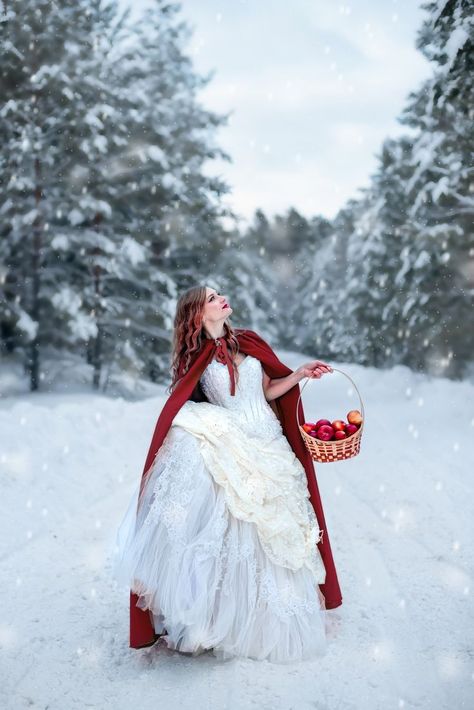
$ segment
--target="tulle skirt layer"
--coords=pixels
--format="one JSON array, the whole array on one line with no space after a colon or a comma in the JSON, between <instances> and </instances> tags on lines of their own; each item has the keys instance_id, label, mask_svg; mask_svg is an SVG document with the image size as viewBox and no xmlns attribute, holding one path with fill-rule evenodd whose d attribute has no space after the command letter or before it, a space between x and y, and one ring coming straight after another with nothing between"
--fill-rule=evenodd
<instances>
[{"instance_id":1,"label":"tulle skirt layer","mask_svg":"<svg viewBox=\"0 0 474 710\"><path fill-rule=\"evenodd\" d=\"M201 456L198 438L176 425L170 430L156 460L145 489L139 511L136 516L138 488L115 538L114 576L139 596L138 607L152 611L156 632L163 634L169 648L197 654L211 648L214 655L223 660L237 656L282 663L312 658L326 652L324 599L319 591L318 580L308 566L293 570L272 562L262 548L255 524L234 517L227 506L223 488L214 481Z\"/></svg>"}]
</instances>

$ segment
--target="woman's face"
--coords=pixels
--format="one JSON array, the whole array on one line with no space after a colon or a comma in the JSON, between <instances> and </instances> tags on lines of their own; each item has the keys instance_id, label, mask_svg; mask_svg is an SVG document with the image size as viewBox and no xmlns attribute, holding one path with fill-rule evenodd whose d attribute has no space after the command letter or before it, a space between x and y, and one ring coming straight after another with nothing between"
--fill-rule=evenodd
<instances>
[{"instance_id":1,"label":"woman's face","mask_svg":"<svg viewBox=\"0 0 474 710\"><path fill-rule=\"evenodd\" d=\"M209 287L206 287L206 301L203 312L203 319L204 325L223 323L227 317L232 314L232 309L227 301L226 297L213 289Z\"/></svg>"}]
</instances>

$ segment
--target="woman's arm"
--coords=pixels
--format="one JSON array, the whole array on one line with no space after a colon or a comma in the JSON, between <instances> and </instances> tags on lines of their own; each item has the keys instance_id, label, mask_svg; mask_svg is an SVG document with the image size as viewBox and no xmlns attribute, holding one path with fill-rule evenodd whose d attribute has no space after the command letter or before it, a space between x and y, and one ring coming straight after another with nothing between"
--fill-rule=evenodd
<instances>
[{"instance_id":1,"label":"woman's arm","mask_svg":"<svg viewBox=\"0 0 474 710\"><path fill-rule=\"evenodd\" d=\"M283 378L271 379L264 371L262 384L266 400L271 401L281 396L301 381L304 377L319 378L324 374L328 372L332 372L332 368L321 361L315 360L301 366L296 370Z\"/></svg>"}]
</instances>

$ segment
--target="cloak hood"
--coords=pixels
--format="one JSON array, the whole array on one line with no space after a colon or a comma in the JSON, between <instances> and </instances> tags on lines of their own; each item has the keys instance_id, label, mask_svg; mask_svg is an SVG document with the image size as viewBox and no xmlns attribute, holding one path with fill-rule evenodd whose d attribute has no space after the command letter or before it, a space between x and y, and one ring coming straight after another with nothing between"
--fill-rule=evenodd
<instances>
[{"instance_id":1,"label":"cloak hood","mask_svg":"<svg viewBox=\"0 0 474 710\"><path fill-rule=\"evenodd\" d=\"M325 583L318 585L324 597L326 610L342 605L342 596L337 576L316 477L314 463L302 439L296 419L296 408L298 403L298 421L305 421L302 401L298 401L301 389L297 383L283 395L269 402L280 422L283 432L295 454L305 469L310 497L317 519L319 528L324 532L318 546L326 571ZM208 401L199 383L202 374L214 357L227 365L229 371L231 395L235 395L235 382L233 365L224 339L206 339L203 342L201 349L195 354L186 373L179 371L180 378L166 402L157 420L141 478L138 505L156 456L170 428L175 416L186 401ZM280 361L271 347L256 332L246 329L234 329L234 333L239 343L239 351L260 360L263 370L272 380L284 377L294 372ZM139 597L130 591L130 648L140 648L153 644L160 635L155 633L151 611L143 610L136 606Z\"/></svg>"}]
</instances>

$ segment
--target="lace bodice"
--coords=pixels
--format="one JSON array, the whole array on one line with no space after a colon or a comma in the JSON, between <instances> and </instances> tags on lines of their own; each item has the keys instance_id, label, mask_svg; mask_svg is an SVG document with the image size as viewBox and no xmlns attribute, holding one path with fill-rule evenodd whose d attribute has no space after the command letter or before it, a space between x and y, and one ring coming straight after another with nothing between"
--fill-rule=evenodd
<instances>
[{"instance_id":1,"label":"lace bodice","mask_svg":"<svg viewBox=\"0 0 474 710\"><path fill-rule=\"evenodd\" d=\"M235 396L230 395L230 379L227 364L212 360L201 376L201 386L210 403L230 409L238 419L239 423L250 433L257 423L260 434L265 432L275 435L282 434L281 424L270 405L265 398L263 387L263 374L261 362L248 354L238 367L239 375L239 380L236 384Z\"/></svg>"}]
</instances>

